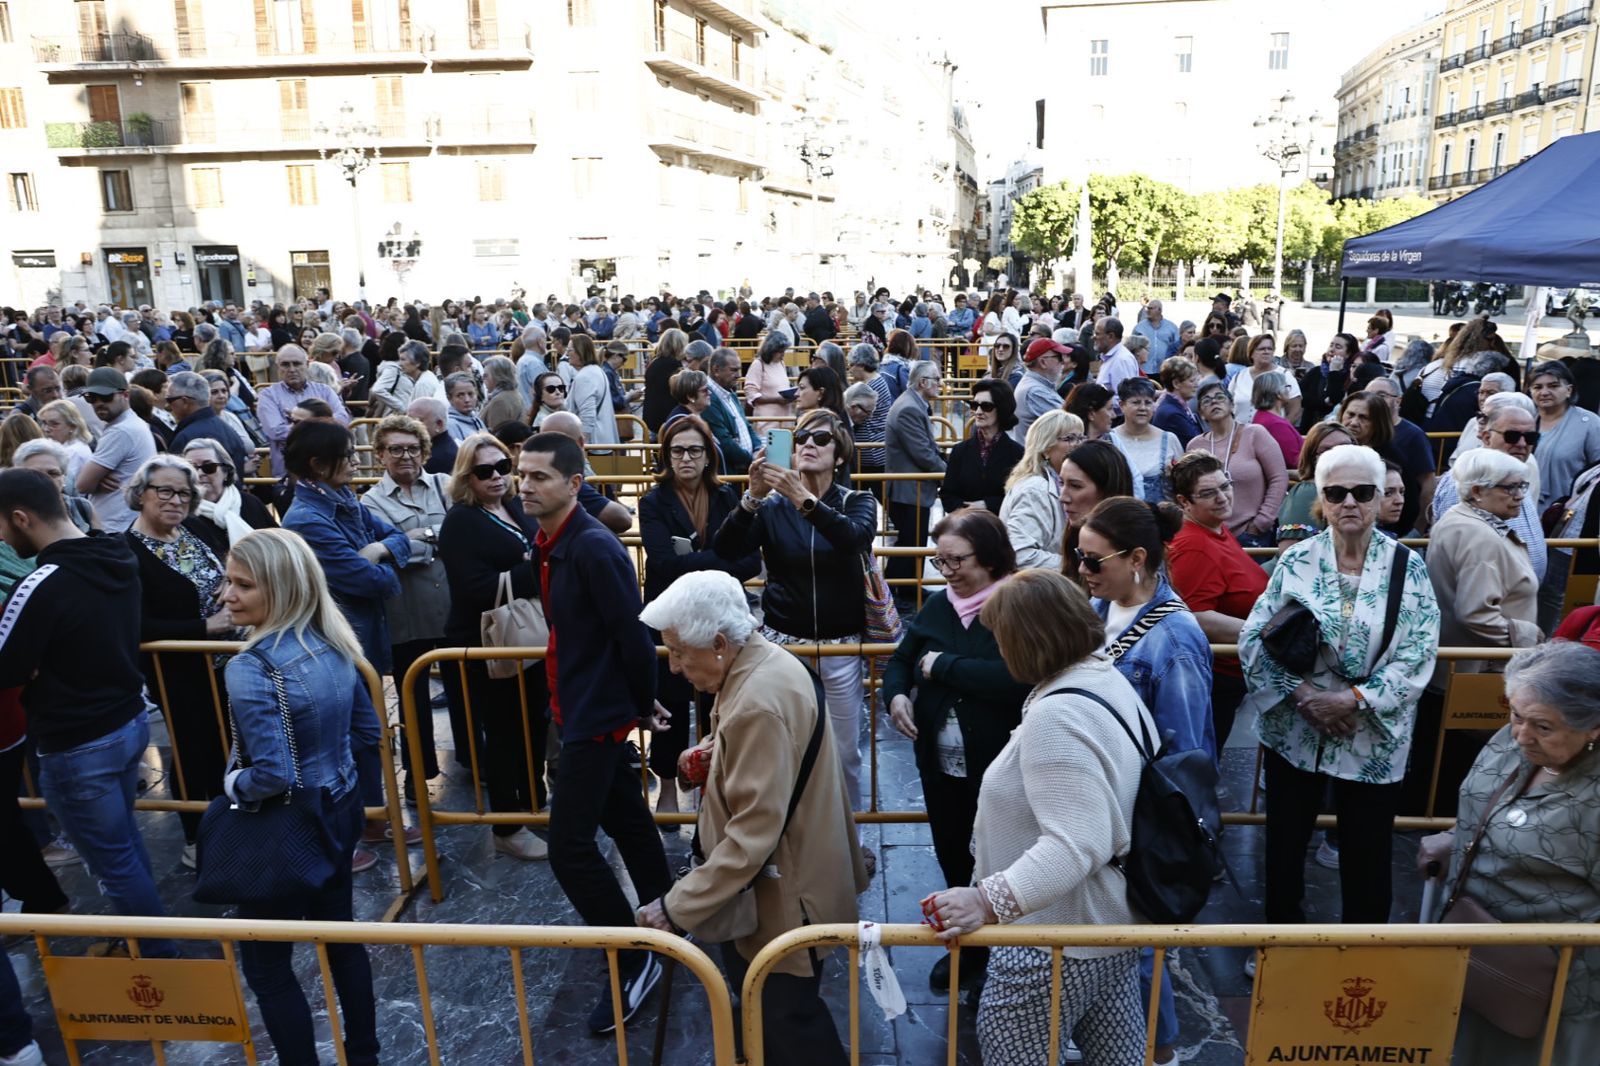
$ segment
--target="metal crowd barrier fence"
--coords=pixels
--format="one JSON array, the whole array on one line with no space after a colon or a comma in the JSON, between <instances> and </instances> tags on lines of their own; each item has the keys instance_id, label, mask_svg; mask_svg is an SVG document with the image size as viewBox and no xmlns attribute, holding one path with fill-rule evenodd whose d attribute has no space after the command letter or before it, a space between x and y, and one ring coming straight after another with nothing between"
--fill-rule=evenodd
<instances>
[{"instance_id":1,"label":"metal crowd barrier fence","mask_svg":"<svg viewBox=\"0 0 1600 1066\"><path fill-rule=\"evenodd\" d=\"M152 656L156 682L154 694L167 730L172 767L168 775L175 798L165 799L145 797L135 800L136 810L201 814L209 807L209 799L189 798L189 783L182 769L183 748L191 746L178 738L191 735L179 722L180 717L206 713L198 708L176 707L169 693L170 662L164 666L163 657L197 655L207 657L236 654L244 650L243 642L168 640L142 643L139 650ZM391 753L395 750L394 732L388 717L382 677L363 659L355 664L366 682L380 724L385 805L365 808L368 822L384 822L393 828L393 848L400 890L387 907L383 921L393 921L401 913L420 884L413 875L403 829L402 798ZM231 745L220 666L212 665L208 670L210 710L204 729L214 725L225 765ZM41 809L48 807L25 772L26 795L18 800L24 808ZM221 781L214 782L217 796L221 794Z\"/></svg>"},{"instance_id":2,"label":"metal crowd barrier fence","mask_svg":"<svg viewBox=\"0 0 1600 1066\"><path fill-rule=\"evenodd\" d=\"M550 815L532 810L488 812L483 797L486 777L478 744L467 663L495 660L543 660L546 648L456 648L433 649L413 662L399 688L404 739L410 746L412 765L423 766L418 725L424 710L415 704L416 681L438 663L443 670L453 663L459 672L475 810L438 810L424 788L416 789L417 811L429 887L435 902L443 899L444 885L440 870L437 833L441 826L548 825ZM896 644L840 645L792 645L786 649L804 658L848 656L865 659L867 672L868 792L866 809L855 812L855 820L862 824L927 822L926 810L885 810L880 808L879 716L872 694L881 688L877 662L895 652ZM1481 681L1455 684L1446 699L1444 729L1496 729L1506 721L1503 700ZM536 778L546 770L533 759L533 730L546 728L542 721L543 708L529 708L526 675L517 674L521 739L528 777L528 796L537 795ZM1450 829L1455 819L1432 817L1437 772L1430 784L1427 815L1398 815L1393 823L1398 831ZM1509 660L1515 649L1448 647L1438 649L1440 661L1488 662ZM1254 787L1249 810L1223 812L1224 825L1265 825L1265 814L1259 811ZM693 812L655 813L657 824L688 824L696 821ZM1237 655L1237 644L1212 644L1214 655ZM645 759L641 759L641 788L648 802L649 786ZM1333 815L1319 815L1318 824L1325 829L1337 824ZM639 735L642 755L646 746L643 729ZM664 658L667 649L658 646L657 655ZM1257 772L1262 757L1257 749ZM1477 675L1498 678L1498 674Z\"/></svg>"},{"instance_id":3,"label":"metal crowd barrier fence","mask_svg":"<svg viewBox=\"0 0 1600 1066\"><path fill-rule=\"evenodd\" d=\"M606 953L615 1019L617 1061L623 1066L629 1061L618 965L619 951L648 950L680 964L703 986L709 1008L713 1057L716 1066L734 1066L734 1027L730 992L717 965L698 947L684 939L652 929L503 925L476 925L0 914L0 937L34 936L70 1063L79 1066L78 1040L148 1040L156 1063L165 1062L164 1042L199 1040L239 1044L248 1064L257 1062L236 959L238 942L255 940L315 946L334 1051L341 1066L347 1063L327 946L349 944L410 949L428 1062L438 1066L444 1061L437 1032L424 949L487 949L508 955L522 1063L535 1063L533 1030L523 969L524 950L602 950ZM95 958L51 954L50 939L68 937L126 937L132 958ZM222 958L141 959L138 940L151 938L220 943Z\"/></svg>"},{"instance_id":4,"label":"metal crowd barrier fence","mask_svg":"<svg viewBox=\"0 0 1600 1066\"><path fill-rule=\"evenodd\" d=\"M1469 954L1474 947L1548 945L1558 950L1558 969L1540 1043L1539 1066L1550 1066L1574 949L1600 947L1600 928L1591 923L1432 925L988 926L949 944L952 956L945 1062L957 1063L961 953L972 948L1030 947L1049 952L1051 973L1047 1063L1057 1063L1062 1043L1061 1009L1063 948L1155 949L1143 1063L1154 1061L1155 1023L1166 952L1171 948L1236 947L1258 949L1246 1061L1448 1062L1457 1025L1457 1012L1448 1008L1462 999ZM860 930L855 924L806 925L771 940L751 962L740 995L745 1062L765 1066L763 988L781 960L797 952L846 948L849 954L849 1046L852 1066L860 1063ZM887 947L945 947L925 925L879 925L880 942ZM1376 985L1384 1003L1367 1003ZM1290 1057L1303 1049L1312 1051L1313 1057ZM1388 1026L1373 1027L1386 1015Z\"/></svg>"}]
</instances>

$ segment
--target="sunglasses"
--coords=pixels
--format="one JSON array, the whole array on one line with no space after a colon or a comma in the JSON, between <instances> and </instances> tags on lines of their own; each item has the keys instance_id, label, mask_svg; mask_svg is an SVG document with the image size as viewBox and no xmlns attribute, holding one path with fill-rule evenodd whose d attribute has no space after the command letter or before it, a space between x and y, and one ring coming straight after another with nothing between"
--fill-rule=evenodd
<instances>
[{"instance_id":1,"label":"sunglasses","mask_svg":"<svg viewBox=\"0 0 1600 1066\"><path fill-rule=\"evenodd\" d=\"M212 461L210 462L203 462L196 464L196 469L201 473L208 476L216 473L219 469L223 469L223 465L217 462Z\"/></svg>"},{"instance_id":2,"label":"sunglasses","mask_svg":"<svg viewBox=\"0 0 1600 1066\"><path fill-rule=\"evenodd\" d=\"M996 404L990 401L975 401L971 403L971 407L975 410L986 413L990 413L996 411Z\"/></svg>"},{"instance_id":3,"label":"sunglasses","mask_svg":"<svg viewBox=\"0 0 1600 1066\"><path fill-rule=\"evenodd\" d=\"M478 464L470 468L470 472L475 479L485 481L496 475L507 476L512 472L513 466L512 461L508 458L503 458L494 464Z\"/></svg>"},{"instance_id":4,"label":"sunglasses","mask_svg":"<svg viewBox=\"0 0 1600 1066\"><path fill-rule=\"evenodd\" d=\"M1126 549L1103 556L1098 557L1086 555L1081 549L1073 548L1073 555L1076 563L1090 574L1099 575L1102 571L1103 563L1107 560L1126 554L1130 549Z\"/></svg>"},{"instance_id":5,"label":"sunglasses","mask_svg":"<svg viewBox=\"0 0 1600 1066\"><path fill-rule=\"evenodd\" d=\"M547 393L560 394L566 394L567 390L565 386L559 385L546 385L543 391Z\"/></svg>"},{"instance_id":6,"label":"sunglasses","mask_svg":"<svg viewBox=\"0 0 1600 1066\"><path fill-rule=\"evenodd\" d=\"M1522 431L1518 430L1500 431L1491 430L1490 432L1497 433L1502 436L1506 443L1514 445L1525 442L1531 448L1535 448L1541 437L1541 431Z\"/></svg>"},{"instance_id":7,"label":"sunglasses","mask_svg":"<svg viewBox=\"0 0 1600 1066\"><path fill-rule=\"evenodd\" d=\"M1340 505L1349 497L1354 497L1356 502L1364 504L1372 501L1377 494L1378 490L1377 486L1370 484L1354 486L1328 485L1321 490L1324 501L1334 505Z\"/></svg>"},{"instance_id":8,"label":"sunglasses","mask_svg":"<svg viewBox=\"0 0 1600 1066\"><path fill-rule=\"evenodd\" d=\"M826 430L806 431L801 430L794 433L794 440L796 447L811 443L820 448L824 448L835 443L835 438L831 431Z\"/></svg>"}]
</instances>

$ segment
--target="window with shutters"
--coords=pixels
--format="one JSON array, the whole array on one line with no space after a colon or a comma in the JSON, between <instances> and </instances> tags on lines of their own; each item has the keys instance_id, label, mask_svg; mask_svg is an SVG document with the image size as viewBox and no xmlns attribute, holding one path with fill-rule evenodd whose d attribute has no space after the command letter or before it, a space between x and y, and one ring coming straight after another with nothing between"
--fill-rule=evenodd
<instances>
[{"instance_id":1,"label":"window with shutters","mask_svg":"<svg viewBox=\"0 0 1600 1066\"><path fill-rule=\"evenodd\" d=\"M1109 41L1105 39L1091 39L1090 44L1090 76L1106 76L1108 72L1108 61Z\"/></svg>"},{"instance_id":2,"label":"window with shutters","mask_svg":"<svg viewBox=\"0 0 1600 1066\"><path fill-rule=\"evenodd\" d=\"M174 0L174 12L178 53L180 57L197 57L206 55L206 43L202 9L203 0Z\"/></svg>"},{"instance_id":3,"label":"window with shutters","mask_svg":"<svg viewBox=\"0 0 1600 1066\"><path fill-rule=\"evenodd\" d=\"M23 100L23 94L21 88L0 88L0 129L16 129L25 128L27 124Z\"/></svg>"},{"instance_id":4,"label":"window with shutters","mask_svg":"<svg viewBox=\"0 0 1600 1066\"><path fill-rule=\"evenodd\" d=\"M310 137L311 127L308 105L308 87L306 79L283 79L278 82L280 105L280 128L285 141L304 141Z\"/></svg>"},{"instance_id":5,"label":"window with shutters","mask_svg":"<svg viewBox=\"0 0 1600 1066\"><path fill-rule=\"evenodd\" d=\"M500 202L504 200L505 176L505 165L499 161L479 161L477 165L478 189L478 198L480 202Z\"/></svg>"},{"instance_id":6,"label":"window with shutters","mask_svg":"<svg viewBox=\"0 0 1600 1066\"><path fill-rule=\"evenodd\" d=\"M410 203L412 198L409 162L385 162L380 165L384 203Z\"/></svg>"},{"instance_id":7,"label":"window with shutters","mask_svg":"<svg viewBox=\"0 0 1600 1066\"><path fill-rule=\"evenodd\" d=\"M586 27L594 24L593 0L567 0L567 21L569 26L576 27Z\"/></svg>"},{"instance_id":8,"label":"window with shutters","mask_svg":"<svg viewBox=\"0 0 1600 1066\"><path fill-rule=\"evenodd\" d=\"M106 61L113 58L108 23L103 0L77 0L76 9L80 49L83 60L89 62Z\"/></svg>"},{"instance_id":9,"label":"window with shutters","mask_svg":"<svg viewBox=\"0 0 1600 1066\"><path fill-rule=\"evenodd\" d=\"M1192 73L1193 48L1193 35L1175 37L1176 71L1181 74L1187 74Z\"/></svg>"},{"instance_id":10,"label":"window with shutters","mask_svg":"<svg viewBox=\"0 0 1600 1066\"><path fill-rule=\"evenodd\" d=\"M1270 70L1280 71L1289 69L1290 34L1286 32L1270 33L1269 61L1268 66Z\"/></svg>"},{"instance_id":11,"label":"window with shutters","mask_svg":"<svg viewBox=\"0 0 1600 1066\"><path fill-rule=\"evenodd\" d=\"M131 212L134 208L131 190L130 172L126 170L105 170L100 172L100 180L103 208L107 212Z\"/></svg>"},{"instance_id":12,"label":"window with shutters","mask_svg":"<svg viewBox=\"0 0 1600 1066\"><path fill-rule=\"evenodd\" d=\"M315 167L311 165L289 165L285 167L288 185L288 197L290 206L315 206L318 202L316 175Z\"/></svg>"},{"instance_id":13,"label":"window with shutters","mask_svg":"<svg viewBox=\"0 0 1600 1066\"><path fill-rule=\"evenodd\" d=\"M13 37L8 2L0 2L0 44L12 43Z\"/></svg>"},{"instance_id":14,"label":"window with shutters","mask_svg":"<svg viewBox=\"0 0 1600 1066\"><path fill-rule=\"evenodd\" d=\"M11 210L17 212L37 212L38 208L33 175L29 173L9 173L7 185Z\"/></svg>"},{"instance_id":15,"label":"window with shutters","mask_svg":"<svg viewBox=\"0 0 1600 1066\"><path fill-rule=\"evenodd\" d=\"M85 85L90 119L92 123L105 123L120 124L121 120L120 98L117 85L113 84Z\"/></svg>"},{"instance_id":16,"label":"window with shutters","mask_svg":"<svg viewBox=\"0 0 1600 1066\"><path fill-rule=\"evenodd\" d=\"M383 135L395 135L403 132L405 121L405 111L403 85L403 79L397 75L374 78L375 102L375 123Z\"/></svg>"},{"instance_id":17,"label":"window with shutters","mask_svg":"<svg viewBox=\"0 0 1600 1066\"><path fill-rule=\"evenodd\" d=\"M269 55L278 54L287 55L316 53L317 48L314 0L253 0L258 54Z\"/></svg>"},{"instance_id":18,"label":"window with shutters","mask_svg":"<svg viewBox=\"0 0 1600 1066\"><path fill-rule=\"evenodd\" d=\"M186 140L190 143L212 143L215 138L215 120L212 105L212 85L208 82L180 83L180 103Z\"/></svg>"},{"instance_id":19,"label":"window with shutters","mask_svg":"<svg viewBox=\"0 0 1600 1066\"><path fill-rule=\"evenodd\" d=\"M221 167L195 167L190 169L191 203L195 209L223 207Z\"/></svg>"},{"instance_id":20,"label":"window with shutters","mask_svg":"<svg viewBox=\"0 0 1600 1066\"><path fill-rule=\"evenodd\" d=\"M468 22L469 46L475 50L498 48L499 41L498 26L495 0L468 0Z\"/></svg>"}]
</instances>

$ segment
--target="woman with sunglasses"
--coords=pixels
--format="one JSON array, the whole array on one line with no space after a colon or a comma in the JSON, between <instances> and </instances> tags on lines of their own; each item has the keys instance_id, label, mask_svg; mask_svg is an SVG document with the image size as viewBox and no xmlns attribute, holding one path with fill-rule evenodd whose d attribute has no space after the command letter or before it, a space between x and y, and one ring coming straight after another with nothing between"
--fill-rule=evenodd
<instances>
[{"instance_id":1,"label":"woman with sunglasses","mask_svg":"<svg viewBox=\"0 0 1600 1066\"><path fill-rule=\"evenodd\" d=\"M411 564L415 554L414 545L425 537L421 529L403 532L361 505L351 486L356 470L356 449L351 431L340 423L318 419L299 422L291 429L283 449L284 464L295 485L293 500L283 517L282 527L300 534L321 564L329 587L361 645L363 655L379 674L392 673L391 645L385 602L400 592L399 570ZM373 808L384 804L379 750L363 747L355 751L363 805ZM377 863L374 854L361 849L356 856L357 873ZM409 830L408 842L421 835ZM382 835L383 827L368 830Z\"/></svg>"},{"instance_id":2,"label":"woman with sunglasses","mask_svg":"<svg viewBox=\"0 0 1600 1066\"><path fill-rule=\"evenodd\" d=\"M226 448L218 440L201 437L188 442L181 455L198 471L200 494L195 531L220 559L224 560L233 543L255 529L276 528L277 523L263 503L254 494L241 492L238 476Z\"/></svg>"},{"instance_id":3,"label":"woman with sunglasses","mask_svg":"<svg viewBox=\"0 0 1600 1066\"><path fill-rule=\"evenodd\" d=\"M1169 473L1174 501L1184 513L1185 523L1168 545L1168 571L1172 585L1190 609L1210 643L1236 644L1245 618L1267 585L1267 574L1245 551L1226 527L1233 505L1233 485L1221 461L1208 453L1191 451L1178 460ZM1237 656L1214 657L1212 696L1213 733L1219 750L1225 747L1239 706L1245 695L1242 670Z\"/></svg>"},{"instance_id":4,"label":"woman with sunglasses","mask_svg":"<svg viewBox=\"0 0 1600 1066\"><path fill-rule=\"evenodd\" d=\"M514 460L505 445L489 434L476 434L460 444L449 484L450 508L438 533L437 555L443 562L449 593L449 608L444 627L444 642L451 646L481 647L481 615L507 602L500 589L508 577L510 598L538 599L538 573L531 559L538 523L527 517L513 486ZM490 809L497 812L537 812L543 805L548 696L543 660L525 662L521 677L491 678L483 662L467 662L465 700L474 715L467 736L475 747L489 795ZM497 824L492 830L495 851L524 861L548 858L548 845L525 827ZM533 758L533 789L530 793L529 750Z\"/></svg>"},{"instance_id":5,"label":"woman with sunglasses","mask_svg":"<svg viewBox=\"0 0 1600 1066\"><path fill-rule=\"evenodd\" d=\"M877 502L870 492L845 490L839 482L848 469L854 444L840 419L830 411L816 410L801 415L794 434L793 468L768 465L764 447L752 459L748 492L716 532L713 548L724 560L735 561L759 551L768 573L762 594L763 636L778 644L854 644L860 641L865 619L863 563L877 533ZM852 807L860 806L863 681L861 660L853 656L828 656L814 660L826 692L828 711ZM875 869L874 855L867 862Z\"/></svg>"},{"instance_id":6,"label":"woman with sunglasses","mask_svg":"<svg viewBox=\"0 0 1600 1066\"><path fill-rule=\"evenodd\" d=\"M998 511L1016 555L1018 568L1060 569L1061 547L1067 532L1066 514L1061 502L1061 470L1068 453L1084 441L1082 421L1063 410L1051 410L1042 415L1029 427L1021 458L1017 460L1005 482L1005 494Z\"/></svg>"},{"instance_id":7,"label":"woman with sunglasses","mask_svg":"<svg viewBox=\"0 0 1600 1066\"><path fill-rule=\"evenodd\" d=\"M1025 368L1022 361L1020 342L1015 335L1002 332L996 336L988 350L988 378L1006 382L1013 390L1021 378Z\"/></svg>"},{"instance_id":8,"label":"woman with sunglasses","mask_svg":"<svg viewBox=\"0 0 1600 1066\"><path fill-rule=\"evenodd\" d=\"M1282 449L1268 431L1259 426L1238 423L1235 418L1233 399L1227 387L1216 381L1201 386L1197 393L1201 418L1208 428L1207 432L1193 439L1188 447L1189 452L1202 451L1219 459L1233 486L1233 510L1227 521L1230 532L1246 547L1272 547L1278 511L1287 488L1288 478Z\"/></svg>"},{"instance_id":9,"label":"woman with sunglasses","mask_svg":"<svg viewBox=\"0 0 1600 1066\"><path fill-rule=\"evenodd\" d=\"M1215 762L1218 756L1211 705L1212 657L1207 638L1164 576L1165 543L1173 538L1186 520L1175 506L1121 497L1104 501L1091 512L1079 534L1078 544L1067 563L1091 597L1091 605L1106 623L1104 650L1119 672L1137 692L1171 751L1204 750ZM1168 990L1171 982L1163 980L1158 1010L1154 1062L1170 1062L1179 1033L1174 997ZM1142 949L1140 966L1144 1000L1148 1001L1153 974L1153 950Z\"/></svg>"},{"instance_id":10,"label":"woman with sunglasses","mask_svg":"<svg viewBox=\"0 0 1600 1066\"><path fill-rule=\"evenodd\" d=\"M560 374L553 372L539 374L534 383L534 392L536 403L531 413L530 424L536 432L540 429L544 421L549 415L566 409L567 388Z\"/></svg>"},{"instance_id":11,"label":"woman with sunglasses","mask_svg":"<svg viewBox=\"0 0 1600 1066\"><path fill-rule=\"evenodd\" d=\"M947 580L947 586L931 594L910 624L884 672L883 689L893 727L912 740L937 858L947 886L970 885L974 862L970 846L983 774L1019 725L1028 687L1010 676L991 630L977 618L985 602L1017 569L1004 524L991 511L959 508L941 520L932 531L937 551L931 563ZM980 948L962 952L961 984L967 987L981 986L987 950ZM928 980L935 993L949 990L950 957L945 954L934 964Z\"/></svg>"},{"instance_id":12,"label":"woman with sunglasses","mask_svg":"<svg viewBox=\"0 0 1600 1066\"><path fill-rule=\"evenodd\" d=\"M639 500L639 531L645 554L643 602L648 605L681 575L710 569L729 573L743 583L759 574L762 558L754 552L736 560L724 560L712 547L713 536L739 504L739 491L719 478L714 437L708 425L696 414L685 414L665 422L659 442L664 467L655 475L656 485ZM690 721L696 696L684 679L671 671L668 659L658 660L657 696L671 714L667 731L652 735L648 766L663 782L656 809L663 813L679 811L676 784L678 755L688 746ZM696 371L681 371L675 381ZM662 827L672 833L677 827ZM701 709L709 713L709 702Z\"/></svg>"},{"instance_id":13,"label":"woman with sunglasses","mask_svg":"<svg viewBox=\"0 0 1600 1066\"><path fill-rule=\"evenodd\" d=\"M1329 528L1285 551L1237 639L1248 690L1242 709L1256 715L1257 733L1264 747L1267 792L1265 918L1273 924L1304 923L1305 852L1330 781L1338 824L1342 922L1386 924L1391 906L1393 816L1400 812L1401 791L1419 699L1434 670L1440 630L1440 610L1422 556L1375 532L1385 474L1382 459L1370 448L1352 445L1330 449L1319 461L1314 475ZM1315 665L1305 673L1294 672L1276 660L1261 636L1281 610L1297 604L1309 611L1321 635ZM1388 608L1393 580L1403 582L1391 631Z\"/></svg>"},{"instance_id":14,"label":"woman with sunglasses","mask_svg":"<svg viewBox=\"0 0 1600 1066\"><path fill-rule=\"evenodd\" d=\"M950 449L944 477L940 484L939 497L947 515L963 508L978 508L998 515L1005 496L1005 484L1012 471L1024 456L1024 447L1013 439L1008 432L1017 422L1015 399L1011 387L1001 380L986 378L975 383L970 392L968 423L970 435Z\"/></svg>"}]
</instances>

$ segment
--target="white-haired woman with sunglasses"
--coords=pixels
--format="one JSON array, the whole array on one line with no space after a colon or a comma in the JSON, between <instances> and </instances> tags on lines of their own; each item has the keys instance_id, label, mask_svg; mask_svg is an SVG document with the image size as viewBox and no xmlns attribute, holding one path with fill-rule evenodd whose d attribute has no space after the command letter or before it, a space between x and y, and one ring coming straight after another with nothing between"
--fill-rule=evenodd
<instances>
[{"instance_id":1,"label":"white-haired woman with sunglasses","mask_svg":"<svg viewBox=\"0 0 1600 1066\"><path fill-rule=\"evenodd\" d=\"M759 550L768 572L762 595L763 635L775 644L859 644L865 620L863 560L877 535L877 504L871 493L847 490L838 482L850 463L854 443L839 417L819 408L800 416L794 435L793 468L768 465L764 448L757 452L750 467L750 488L718 530L713 541L716 554L731 562ZM829 715L852 806L859 807L864 686L860 658L849 655L821 657L815 660L826 691Z\"/></svg>"},{"instance_id":2,"label":"white-haired woman with sunglasses","mask_svg":"<svg viewBox=\"0 0 1600 1066\"><path fill-rule=\"evenodd\" d=\"M1303 923L1305 852L1330 779L1340 835L1341 918L1346 923L1387 923L1391 900L1393 818L1397 814L1419 697L1433 672L1440 628L1440 610L1421 555L1410 551L1399 564L1400 596L1391 629L1387 614L1399 542L1374 533L1387 472L1377 453L1363 445L1331 448L1317 463L1315 478L1328 528L1286 549L1237 639L1248 692L1241 710L1257 714L1257 731L1265 749L1267 805L1265 916L1270 923ZM1321 633L1313 668L1297 674L1278 662L1261 637L1282 610L1297 604L1309 611Z\"/></svg>"},{"instance_id":3,"label":"white-haired woman with sunglasses","mask_svg":"<svg viewBox=\"0 0 1600 1066\"><path fill-rule=\"evenodd\" d=\"M253 493L242 493L239 487L239 478L227 449L214 438L195 438L185 445L182 455L197 471L200 490L200 500L196 513L199 520L194 526L195 533L221 558L225 557L232 544L254 529L275 528L277 523L265 506Z\"/></svg>"}]
</instances>

